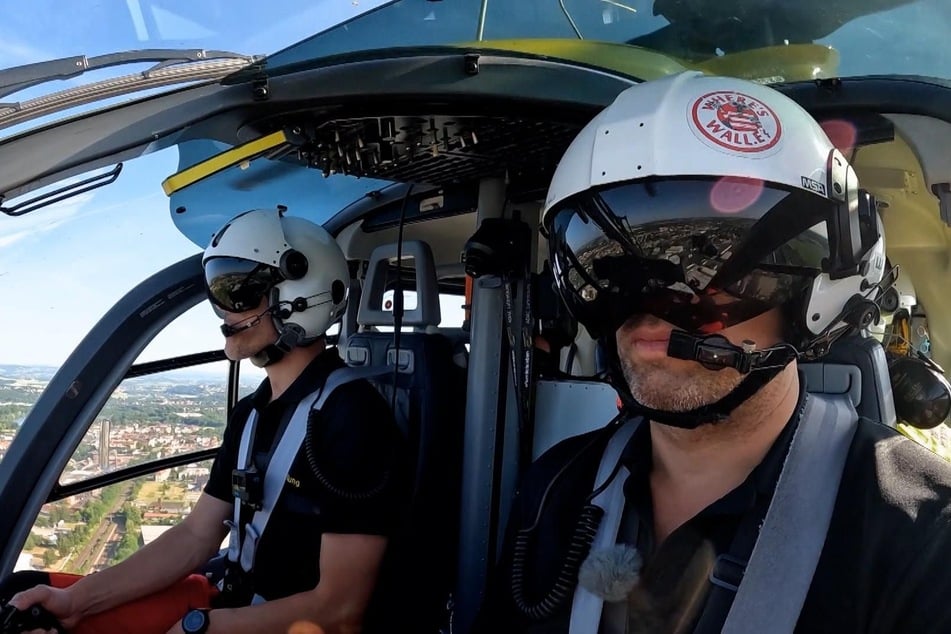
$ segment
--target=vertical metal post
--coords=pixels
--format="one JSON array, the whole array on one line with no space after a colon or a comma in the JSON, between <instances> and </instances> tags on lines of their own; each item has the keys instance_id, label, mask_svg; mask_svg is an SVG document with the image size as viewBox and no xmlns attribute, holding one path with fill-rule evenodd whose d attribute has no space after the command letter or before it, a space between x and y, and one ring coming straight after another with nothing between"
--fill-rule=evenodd
<instances>
[{"instance_id":1,"label":"vertical metal post","mask_svg":"<svg viewBox=\"0 0 951 634\"><path fill-rule=\"evenodd\" d=\"M513 385L514 379L510 372L512 366L509 359L504 359L505 401L506 409L505 414L506 428L503 434L503 446L496 451L500 461L495 470L498 478L498 519L493 557L499 557L511 505L518 482L521 464L521 452L530 450L530 446L523 448L521 443L532 443L532 434L524 438L519 426L519 418L522 405L517 399ZM532 238L529 249L529 262L534 264L531 268L533 273L537 271L538 233L540 206L534 203L525 203L511 206L505 212L513 217L518 214L519 218L529 226ZM513 326L516 333L521 333L523 326L523 312L525 297L529 289L529 279L519 279L516 284L516 297L513 309L515 322ZM529 394L522 394L521 398L528 398ZM529 389L535 390L534 385Z\"/></svg>"},{"instance_id":2,"label":"vertical metal post","mask_svg":"<svg viewBox=\"0 0 951 634\"><path fill-rule=\"evenodd\" d=\"M502 344L505 335L503 319L503 289L499 278L482 277L474 283L472 298L470 359L468 365L468 395L465 428L461 501L459 569L455 605L454 632L467 633L481 603L488 570L496 551L494 526L498 520L497 465L505 422L505 398L508 375ZM502 178L483 180L480 185L477 224L486 218L502 217L505 203L505 184Z\"/></svg>"}]
</instances>

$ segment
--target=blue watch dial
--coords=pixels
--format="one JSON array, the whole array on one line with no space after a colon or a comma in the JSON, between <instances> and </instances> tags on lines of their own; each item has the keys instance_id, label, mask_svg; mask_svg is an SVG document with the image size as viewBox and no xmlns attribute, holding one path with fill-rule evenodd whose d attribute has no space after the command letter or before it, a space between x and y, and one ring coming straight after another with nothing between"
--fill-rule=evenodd
<instances>
[{"instance_id":1,"label":"blue watch dial","mask_svg":"<svg viewBox=\"0 0 951 634\"><path fill-rule=\"evenodd\" d=\"M205 611L194 609L196 610L190 610L184 617L182 621L182 628L187 634L204 632L207 628L207 622L208 618Z\"/></svg>"}]
</instances>

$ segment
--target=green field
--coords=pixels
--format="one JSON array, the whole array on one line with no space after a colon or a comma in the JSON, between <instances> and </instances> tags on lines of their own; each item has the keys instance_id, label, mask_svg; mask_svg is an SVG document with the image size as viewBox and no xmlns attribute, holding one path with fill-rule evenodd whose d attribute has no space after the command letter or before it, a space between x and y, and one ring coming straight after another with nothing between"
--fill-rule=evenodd
<instances>
[{"instance_id":1,"label":"green field","mask_svg":"<svg viewBox=\"0 0 951 634\"><path fill-rule=\"evenodd\" d=\"M160 482L150 481L142 484L141 488L136 497L137 502L148 504L156 503L160 501L185 501L186 485L174 482Z\"/></svg>"}]
</instances>

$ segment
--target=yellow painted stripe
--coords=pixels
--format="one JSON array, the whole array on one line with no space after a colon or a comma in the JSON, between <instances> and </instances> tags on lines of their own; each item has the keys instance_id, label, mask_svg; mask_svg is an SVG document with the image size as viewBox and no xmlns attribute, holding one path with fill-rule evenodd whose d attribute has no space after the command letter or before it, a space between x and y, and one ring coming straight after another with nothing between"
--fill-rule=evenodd
<instances>
[{"instance_id":1,"label":"yellow painted stripe","mask_svg":"<svg viewBox=\"0 0 951 634\"><path fill-rule=\"evenodd\" d=\"M255 157L288 141L283 131L278 131L242 145L232 148L166 178L162 183L162 187L167 197L201 180L247 160Z\"/></svg>"}]
</instances>

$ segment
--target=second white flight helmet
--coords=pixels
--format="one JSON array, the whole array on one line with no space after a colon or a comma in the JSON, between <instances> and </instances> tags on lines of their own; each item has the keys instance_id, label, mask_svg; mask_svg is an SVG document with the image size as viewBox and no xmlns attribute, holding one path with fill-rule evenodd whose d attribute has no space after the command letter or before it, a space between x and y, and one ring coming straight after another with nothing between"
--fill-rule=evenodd
<instances>
[{"instance_id":1,"label":"second white flight helmet","mask_svg":"<svg viewBox=\"0 0 951 634\"><path fill-rule=\"evenodd\" d=\"M822 354L837 335L874 317L874 302L885 265L881 224L872 197L860 188L853 168L807 111L775 89L743 80L688 72L630 87L592 120L572 142L555 170L545 204L544 218L557 285L574 316L595 336L610 334L632 314L648 312L690 332L712 332L742 321L782 305L795 331L789 342L805 353Z\"/></svg>"}]
</instances>

